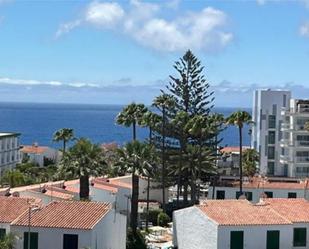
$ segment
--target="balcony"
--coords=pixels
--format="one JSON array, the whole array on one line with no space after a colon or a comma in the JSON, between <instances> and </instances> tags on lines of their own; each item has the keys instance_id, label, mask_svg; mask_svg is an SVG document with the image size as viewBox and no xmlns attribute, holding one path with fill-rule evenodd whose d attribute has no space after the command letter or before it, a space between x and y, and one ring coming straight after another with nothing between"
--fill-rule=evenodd
<instances>
[{"instance_id":1,"label":"balcony","mask_svg":"<svg viewBox=\"0 0 309 249\"><path fill-rule=\"evenodd\" d=\"M295 143L297 147L309 147L309 141L303 141L305 140L298 141L298 139Z\"/></svg>"},{"instance_id":2,"label":"balcony","mask_svg":"<svg viewBox=\"0 0 309 249\"><path fill-rule=\"evenodd\" d=\"M280 155L280 162L287 163L291 163L293 161L290 156L286 155Z\"/></svg>"},{"instance_id":3,"label":"balcony","mask_svg":"<svg viewBox=\"0 0 309 249\"><path fill-rule=\"evenodd\" d=\"M298 163L304 163L309 164L309 156L296 156L295 158L295 162Z\"/></svg>"}]
</instances>

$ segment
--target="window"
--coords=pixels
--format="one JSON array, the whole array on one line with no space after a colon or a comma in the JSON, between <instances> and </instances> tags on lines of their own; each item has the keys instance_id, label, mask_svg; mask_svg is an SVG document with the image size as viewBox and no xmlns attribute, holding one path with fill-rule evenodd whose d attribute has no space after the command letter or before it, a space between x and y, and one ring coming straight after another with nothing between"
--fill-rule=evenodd
<instances>
[{"instance_id":1,"label":"window","mask_svg":"<svg viewBox=\"0 0 309 249\"><path fill-rule=\"evenodd\" d=\"M243 191L243 194L247 197L245 198L249 201L252 201L252 192L247 192ZM236 199L239 199L240 195L240 191L237 191L236 194Z\"/></svg>"},{"instance_id":2,"label":"window","mask_svg":"<svg viewBox=\"0 0 309 249\"><path fill-rule=\"evenodd\" d=\"M38 249L38 233L31 232L30 235L30 249ZM28 249L28 232L24 232L24 247L22 248L27 249Z\"/></svg>"},{"instance_id":3,"label":"window","mask_svg":"<svg viewBox=\"0 0 309 249\"><path fill-rule=\"evenodd\" d=\"M217 190L216 195L216 199L225 199L225 191L221 190Z\"/></svg>"},{"instance_id":4,"label":"window","mask_svg":"<svg viewBox=\"0 0 309 249\"><path fill-rule=\"evenodd\" d=\"M244 247L244 232L242 231L231 231L230 236L230 249L243 249Z\"/></svg>"},{"instance_id":5,"label":"window","mask_svg":"<svg viewBox=\"0 0 309 249\"><path fill-rule=\"evenodd\" d=\"M267 191L263 192L266 194L267 198L273 198L273 192Z\"/></svg>"},{"instance_id":6,"label":"window","mask_svg":"<svg viewBox=\"0 0 309 249\"><path fill-rule=\"evenodd\" d=\"M275 163L273 162L268 162L267 174L270 175L274 175L274 169Z\"/></svg>"},{"instance_id":7,"label":"window","mask_svg":"<svg viewBox=\"0 0 309 249\"><path fill-rule=\"evenodd\" d=\"M267 245L266 249L279 249L280 239L280 231L267 231Z\"/></svg>"},{"instance_id":8,"label":"window","mask_svg":"<svg viewBox=\"0 0 309 249\"><path fill-rule=\"evenodd\" d=\"M297 198L297 193L295 192L289 192L288 194L288 198Z\"/></svg>"},{"instance_id":9,"label":"window","mask_svg":"<svg viewBox=\"0 0 309 249\"><path fill-rule=\"evenodd\" d=\"M269 147L268 148L268 159L275 159L275 147L271 147L273 146Z\"/></svg>"},{"instance_id":10,"label":"window","mask_svg":"<svg viewBox=\"0 0 309 249\"><path fill-rule=\"evenodd\" d=\"M268 118L268 128L276 128L276 116L274 115L269 115Z\"/></svg>"},{"instance_id":11,"label":"window","mask_svg":"<svg viewBox=\"0 0 309 249\"><path fill-rule=\"evenodd\" d=\"M78 249L78 235L72 234L64 234L63 237L63 249Z\"/></svg>"},{"instance_id":12,"label":"window","mask_svg":"<svg viewBox=\"0 0 309 249\"><path fill-rule=\"evenodd\" d=\"M293 239L293 246L296 247L306 247L306 228L294 228Z\"/></svg>"},{"instance_id":13,"label":"window","mask_svg":"<svg viewBox=\"0 0 309 249\"><path fill-rule=\"evenodd\" d=\"M268 134L268 144L275 144L275 134L276 136L275 131L269 131Z\"/></svg>"},{"instance_id":14,"label":"window","mask_svg":"<svg viewBox=\"0 0 309 249\"><path fill-rule=\"evenodd\" d=\"M0 231L0 240L1 240L5 237L6 233L6 229L1 228Z\"/></svg>"}]
</instances>

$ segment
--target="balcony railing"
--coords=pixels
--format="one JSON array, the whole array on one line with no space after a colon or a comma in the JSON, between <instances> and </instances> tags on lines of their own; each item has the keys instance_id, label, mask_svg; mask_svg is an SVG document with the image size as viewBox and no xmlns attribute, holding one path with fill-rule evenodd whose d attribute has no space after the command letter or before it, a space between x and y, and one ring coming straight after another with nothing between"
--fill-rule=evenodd
<instances>
[{"instance_id":1,"label":"balcony railing","mask_svg":"<svg viewBox=\"0 0 309 249\"><path fill-rule=\"evenodd\" d=\"M298 163L309 163L309 156L296 156L295 159L297 160L294 160Z\"/></svg>"},{"instance_id":2,"label":"balcony railing","mask_svg":"<svg viewBox=\"0 0 309 249\"><path fill-rule=\"evenodd\" d=\"M302 147L309 147L309 141L296 141L296 146L300 147L304 146Z\"/></svg>"}]
</instances>

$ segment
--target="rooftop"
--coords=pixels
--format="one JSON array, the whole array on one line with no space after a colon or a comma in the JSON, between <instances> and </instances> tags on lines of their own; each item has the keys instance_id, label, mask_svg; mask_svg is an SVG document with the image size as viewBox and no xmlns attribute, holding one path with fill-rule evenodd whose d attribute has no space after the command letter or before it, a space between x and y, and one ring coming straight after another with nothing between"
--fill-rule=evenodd
<instances>
[{"instance_id":1,"label":"rooftop","mask_svg":"<svg viewBox=\"0 0 309 249\"><path fill-rule=\"evenodd\" d=\"M52 228L75 229L89 230L93 228L111 209L111 205L107 203L92 202L72 201L61 201L59 202L55 201L36 211L33 211L31 219L31 226L36 227ZM12 223L12 225L19 226L28 226L28 215L29 214L25 213L22 215Z\"/></svg>"},{"instance_id":2,"label":"rooftop","mask_svg":"<svg viewBox=\"0 0 309 249\"><path fill-rule=\"evenodd\" d=\"M225 147L220 150L222 154L223 153L239 153L240 151L239 146L235 146L231 147ZM244 151L249 148L248 146L244 146L242 147L243 151Z\"/></svg>"},{"instance_id":3,"label":"rooftop","mask_svg":"<svg viewBox=\"0 0 309 249\"><path fill-rule=\"evenodd\" d=\"M3 137L20 136L21 134L20 133L8 132L0 132L0 138Z\"/></svg>"},{"instance_id":4,"label":"rooftop","mask_svg":"<svg viewBox=\"0 0 309 249\"><path fill-rule=\"evenodd\" d=\"M291 224L292 222L273 209L271 205L265 204L252 204L246 200L208 200L202 204L197 207L211 219L220 225L225 226L230 226L265 225L278 225Z\"/></svg>"},{"instance_id":5,"label":"rooftop","mask_svg":"<svg viewBox=\"0 0 309 249\"><path fill-rule=\"evenodd\" d=\"M27 199L25 198L11 197L0 197L0 222L3 223L10 223L22 214L27 210L28 210L30 204L29 204Z\"/></svg>"},{"instance_id":6,"label":"rooftop","mask_svg":"<svg viewBox=\"0 0 309 249\"><path fill-rule=\"evenodd\" d=\"M35 154L42 154L48 150L48 147L44 146L30 145L23 145L21 149L19 150L24 153Z\"/></svg>"}]
</instances>

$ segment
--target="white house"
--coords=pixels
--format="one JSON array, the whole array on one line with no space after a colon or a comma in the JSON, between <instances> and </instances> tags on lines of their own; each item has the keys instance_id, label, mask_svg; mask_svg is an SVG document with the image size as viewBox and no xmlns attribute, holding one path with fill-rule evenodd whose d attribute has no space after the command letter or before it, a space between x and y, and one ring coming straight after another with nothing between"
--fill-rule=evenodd
<instances>
[{"instance_id":1,"label":"white house","mask_svg":"<svg viewBox=\"0 0 309 249\"><path fill-rule=\"evenodd\" d=\"M246 200L210 200L205 202L200 205L180 210L174 212L173 219L174 245L179 249L241 249L245 248L256 249L268 249L309 248L308 242L309 236L307 231L309 227L309 202L303 199L265 199L255 205Z\"/></svg>"},{"instance_id":2,"label":"white house","mask_svg":"<svg viewBox=\"0 0 309 249\"><path fill-rule=\"evenodd\" d=\"M248 200L255 203L259 201L260 197L265 196L269 198L304 198L309 200L309 183L308 179L301 180L284 178L280 179L272 178L263 178L255 177L253 178L249 178L243 182L243 192ZM208 199L238 199L240 195L239 188L239 181L232 179L229 180L225 179L217 182L215 187L211 185L208 190Z\"/></svg>"},{"instance_id":3,"label":"white house","mask_svg":"<svg viewBox=\"0 0 309 249\"><path fill-rule=\"evenodd\" d=\"M28 199L23 198L7 197L1 196L0 199L0 238L1 238L10 231L10 224L17 218L27 210L28 210L29 204L27 200Z\"/></svg>"},{"instance_id":4,"label":"white house","mask_svg":"<svg viewBox=\"0 0 309 249\"><path fill-rule=\"evenodd\" d=\"M32 144L34 145L23 145L20 151L21 153L21 158L23 159L27 159L34 163L38 164L40 167L44 166L46 160L50 160L50 161L55 163L59 161L60 157L59 151L53 148L52 148L45 146L40 146L36 143Z\"/></svg>"},{"instance_id":5,"label":"white house","mask_svg":"<svg viewBox=\"0 0 309 249\"><path fill-rule=\"evenodd\" d=\"M5 133L4 132L0 132L0 177L4 170L14 168L19 161L20 160L20 156L19 147L20 147L19 142L19 138L20 134L18 133L13 133L9 132Z\"/></svg>"},{"instance_id":6,"label":"white house","mask_svg":"<svg viewBox=\"0 0 309 249\"><path fill-rule=\"evenodd\" d=\"M42 208L31 211L30 215L26 212L11 223L11 230L19 239L16 244L16 249L28 249L28 230L30 226L30 248L37 249L75 249L86 248L109 249L125 249L126 241L126 218L125 216L115 212L111 204L95 202L67 201L55 201Z\"/></svg>"}]
</instances>

